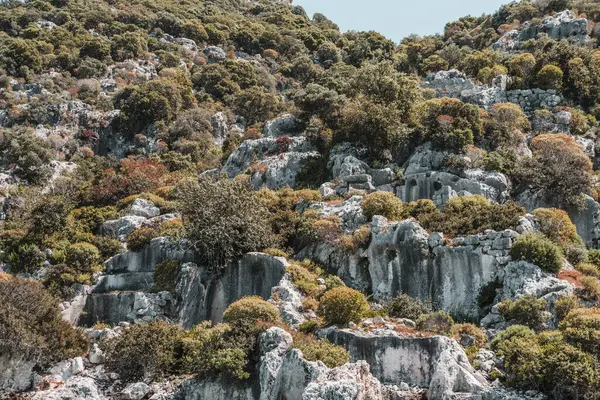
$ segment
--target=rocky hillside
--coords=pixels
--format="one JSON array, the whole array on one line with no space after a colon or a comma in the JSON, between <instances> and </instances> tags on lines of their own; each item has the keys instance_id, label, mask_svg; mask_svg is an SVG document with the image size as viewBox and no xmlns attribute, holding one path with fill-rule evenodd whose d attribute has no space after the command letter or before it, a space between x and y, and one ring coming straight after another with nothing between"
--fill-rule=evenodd
<instances>
[{"instance_id":1,"label":"rocky hillside","mask_svg":"<svg viewBox=\"0 0 600 400\"><path fill-rule=\"evenodd\" d=\"M600 399L600 96L600 3L592 0L525 0L504 5L494 14L448 22L442 35L407 37L397 44L375 32L343 32L321 13L311 17L288 1L204 0L124 0L8 0L0 9L0 398L101 400L110 399L323 400L476 399L487 400Z\"/></svg>"}]
</instances>

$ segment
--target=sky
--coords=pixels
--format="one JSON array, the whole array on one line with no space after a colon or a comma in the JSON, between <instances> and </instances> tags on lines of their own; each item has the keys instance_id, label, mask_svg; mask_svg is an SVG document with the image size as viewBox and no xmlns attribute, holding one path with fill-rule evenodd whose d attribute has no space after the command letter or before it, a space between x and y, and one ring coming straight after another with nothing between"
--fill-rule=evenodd
<instances>
[{"instance_id":1,"label":"sky","mask_svg":"<svg viewBox=\"0 0 600 400\"><path fill-rule=\"evenodd\" d=\"M375 30L396 42L411 34L424 35L428 34L441 33L446 23L467 15L479 16L484 13L491 13L498 9L500 5L507 3L511 0L294 0L292 4L303 6L310 17L316 12L322 13L339 26L342 31L352 30L363 31Z\"/></svg>"}]
</instances>

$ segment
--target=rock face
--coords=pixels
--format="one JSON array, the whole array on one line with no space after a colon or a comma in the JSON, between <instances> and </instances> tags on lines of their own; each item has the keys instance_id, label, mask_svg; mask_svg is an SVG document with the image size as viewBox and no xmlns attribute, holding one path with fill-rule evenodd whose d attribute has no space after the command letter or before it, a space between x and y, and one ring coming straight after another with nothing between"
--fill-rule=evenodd
<instances>
[{"instance_id":1,"label":"rock face","mask_svg":"<svg viewBox=\"0 0 600 400\"><path fill-rule=\"evenodd\" d=\"M500 103L509 102L519 104L525 113L531 115L536 109L551 109L563 103L564 99L559 93L552 89L546 90L539 89L521 90L507 90L507 82L505 77L498 77L494 82L493 86L477 85L462 72L455 70L442 71L428 75L423 85L424 88L433 89L438 97L448 97L460 99L462 102L476 105L483 108L488 109L495 104Z\"/></svg>"},{"instance_id":2,"label":"rock face","mask_svg":"<svg viewBox=\"0 0 600 400\"><path fill-rule=\"evenodd\" d=\"M290 114L286 114L280 117L279 117L267 122L264 127L263 133L265 137L277 138L283 136L295 136L303 133L305 127L303 122Z\"/></svg>"},{"instance_id":3,"label":"rock face","mask_svg":"<svg viewBox=\"0 0 600 400\"><path fill-rule=\"evenodd\" d=\"M493 201L501 203L509 199L510 182L504 174L476 169L465 170L461 176L441 171L447 154L443 152L432 150L428 143L416 149L414 153L407 162L405 170L405 185L397 187L396 192L397 196L406 203L420 199L433 199L440 208L445 202L459 193L467 193L477 195L482 195Z\"/></svg>"},{"instance_id":4,"label":"rock face","mask_svg":"<svg viewBox=\"0 0 600 400\"><path fill-rule=\"evenodd\" d=\"M24 355L14 354L10 354L1 348L0 349L0 394L5 393L21 392L27 390L32 386L34 378L34 372L33 370L36 365L36 363L26 359Z\"/></svg>"},{"instance_id":5,"label":"rock face","mask_svg":"<svg viewBox=\"0 0 600 400\"><path fill-rule=\"evenodd\" d=\"M155 238L140 252L127 252L113 257L105 263L107 275L101 276L89 295L86 297L82 315L78 319L81 325L90 326L97 322L113 324L124 321L128 322L147 321L159 318L168 318L179 322L188 328L204 320L221 321L222 314L231 303L245 296L257 295L269 300L273 286L277 286L285 273L288 264L284 259L259 253L249 253L240 260L228 266L220 277L216 278L206 269L193 263L195 256L192 251L186 251L180 243L173 243L165 238ZM154 289L154 272L156 265L166 260L175 260L183 263L173 293L168 292L148 293Z\"/></svg>"},{"instance_id":6,"label":"rock face","mask_svg":"<svg viewBox=\"0 0 600 400\"><path fill-rule=\"evenodd\" d=\"M589 21L585 18L577 18L571 10L566 10L551 16L547 17L539 24L535 25L530 22L528 22L523 30L513 30L508 32L499 39L493 46L495 50L507 52L519 50L522 43L528 40L537 38L542 34L547 34L549 38L558 41L564 39L568 39L571 43L582 46L590 41L589 32Z\"/></svg>"},{"instance_id":7,"label":"rock face","mask_svg":"<svg viewBox=\"0 0 600 400\"><path fill-rule=\"evenodd\" d=\"M178 321L184 326L188 328L204 320L210 320L214 322L221 322L223 313L229 305L243 297L252 295L261 297L266 300L270 298L273 288L279 285L289 265L285 259L260 253L248 253L239 261L228 266L220 278L216 279L203 268L192 264L184 264L181 271L176 288Z\"/></svg>"},{"instance_id":8,"label":"rock face","mask_svg":"<svg viewBox=\"0 0 600 400\"><path fill-rule=\"evenodd\" d=\"M361 400L388 400L405 398L402 390L383 386L369 371L369 365L363 361L329 370L322 362L307 361L299 350L292 348L292 336L280 328L271 328L261 335L259 348L260 358L255 377L244 383L225 382L221 379L210 379L185 382L175 399L256 400L283 399L290 400L315 400L328 399Z\"/></svg>"},{"instance_id":9,"label":"rock face","mask_svg":"<svg viewBox=\"0 0 600 400\"><path fill-rule=\"evenodd\" d=\"M584 195L585 204L583 208L571 207L567 207L565 211L568 213L572 221L576 226L577 232L581 237L588 248L600 248L600 204L588 195ZM556 206L539 194L526 191L517 196L516 202L530 212L538 208L551 208Z\"/></svg>"},{"instance_id":10,"label":"rock face","mask_svg":"<svg viewBox=\"0 0 600 400\"><path fill-rule=\"evenodd\" d=\"M455 340L440 336L424 337L404 337L391 330L378 330L368 333L358 332L346 329L342 330L333 329L328 332L326 336L328 340L349 350L352 361L359 360L365 360L371 367L372 374L383 383L399 385L404 382L414 386L429 388L428 398L433 399L449 398L457 393L477 394L485 391L487 384L484 378L473 369L461 347Z\"/></svg>"},{"instance_id":11,"label":"rock face","mask_svg":"<svg viewBox=\"0 0 600 400\"><path fill-rule=\"evenodd\" d=\"M372 236L370 245L366 250L353 255L346 254L329 246L321 245L307 249L299 255L312 258L327 266L329 272L335 273L345 281L347 285L373 293L373 298L378 301L385 301L404 293L430 304L436 310L443 310L462 319L477 321L482 316L477 300L478 294L483 287L491 282L502 279L504 266L510 261L509 250L518 234L509 230L501 232L490 231L484 234L458 238L447 245L442 235L437 233L430 235L416 222L409 220L389 224L385 218L376 217L371 224Z\"/></svg>"},{"instance_id":12,"label":"rock face","mask_svg":"<svg viewBox=\"0 0 600 400\"><path fill-rule=\"evenodd\" d=\"M296 177L301 168L311 160L320 157L318 153L305 137L295 137L283 136L278 138L269 137L253 140L247 140L242 143L239 148L232 153L221 171L232 178L237 175L250 171L252 185L256 188L267 187L271 189L277 189L285 186L296 187Z\"/></svg>"}]
</instances>

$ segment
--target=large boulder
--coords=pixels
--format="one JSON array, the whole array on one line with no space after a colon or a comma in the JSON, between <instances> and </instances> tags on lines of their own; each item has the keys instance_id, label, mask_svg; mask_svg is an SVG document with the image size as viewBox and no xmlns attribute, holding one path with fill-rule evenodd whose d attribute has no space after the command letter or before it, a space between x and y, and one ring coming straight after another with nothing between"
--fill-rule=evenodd
<instances>
[{"instance_id":1,"label":"large boulder","mask_svg":"<svg viewBox=\"0 0 600 400\"><path fill-rule=\"evenodd\" d=\"M15 393L24 391L28 389L32 386L34 379L34 369L36 366L36 362L28 359L22 354L14 354L7 349L0 348L0 397L6 393Z\"/></svg>"},{"instance_id":2,"label":"large boulder","mask_svg":"<svg viewBox=\"0 0 600 400\"><path fill-rule=\"evenodd\" d=\"M286 186L295 187L297 174L310 160L318 158L319 154L305 137L282 137L278 138L268 137L252 140L246 140L230 155L223 168L222 172L227 174L231 178L249 172L251 173L251 183L255 188L266 187L274 189Z\"/></svg>"},{"instance_id":3,"label":"large boulder","mask_svg":"<svg viewBox=\"0 0 600 400\"><path fill-rule=\"evenodd\" d=\"M441 336L426 336L422 335L408 336L399 335L396 331L387 329L377 329L369 332L346 329L330 329L324 334L328 340L349 350L352 361L365 360L369 364L373 375L383 383L398 385L405 383L418 387L429 388L428 399L441 399L450 398L457 393L480 394L486 390L487 382L470 364L464 351L455 340Z\"/></svg>"},{"instance_id":4,"label":"large boulder","mask_svg":"<svg viewBox=\"0 0 600 400\"><path fill-rule=\"evenodd\" d=\"M265 123L264 129L263 131L264 137L268 137L275 138L283 136L295 136L300 134L304 132L305 125L302 121L290 114L286 114L279 117L269 121Z\"/></svg>"}]
</instances>

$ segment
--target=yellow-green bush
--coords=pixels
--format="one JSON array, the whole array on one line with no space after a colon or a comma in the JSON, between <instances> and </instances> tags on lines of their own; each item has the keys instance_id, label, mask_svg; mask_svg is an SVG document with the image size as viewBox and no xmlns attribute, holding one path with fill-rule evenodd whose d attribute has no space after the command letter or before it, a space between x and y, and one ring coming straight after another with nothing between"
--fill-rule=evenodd
<instances>
[{"instance_id":1,"label":"yellow-green bush","mask_svg":"<svg viewBox=\"0 0 600 400\"><path fill-rule=\"evenodd\" d=\"M304 358L310 361L321 361L330 368L335 368L343 365L350 361L350 356L348 351L342 347L332 344L324 339L318 340L312 336L299 333L295 333L293 336L293 347L302 351Z\"/></svg>"},{"instance_id":2,"label":"yellow-green bush","mask_svg":"<svg viewBox=\"0 0 600 400\"><path fill-rule=\"evenodd\" d=\"M518 260L523 260L535 264L545 271L553 273L558 273L563 265L563 257L559 247L543 235L539 233L526 233L518 238L511 249L510 254L513 259Z\"/></svg>"},{"instance_id":3,"label":"yellow-green bush","mask_svg":"<svg viewBox=\"0 0 600 400\"><path fill-rule=\"evenodd\" d=\"M277 307L257 296L247 296L231 304L225 311L223 315L223 321L235 327L246 328L257 324L257 322L271 323L280 322L280 315Z\"/></svg>"},{"instance_id":4,"label":"yellow-green bush","mask_svg":"<svg viewBox=\"0 0 600 400\"><path fill-rule=\"evenodd\" d=\"M546 301L543 299L538 299L533 295L528 294L521 297L516 300L506 300L498 305L499 312L505 320L513 322L517 324L524 325L536 329L540 328L547 320L547 315L544 313L546 309Z\"/></svg>"},{"instance_id":5,"label":"yellow-green bush","mask_svg":"<svg viewBox=\"0 0 600 400\"><path fill-rule=\"evenodd\" d=\"M399 296L394 298L386 307L386 311L391 317L400 318L406 318L415 321L421 316L430 312L430 309L422 302L419 299L413 298L405 294Z\"/></svg>"},{"instance_id":6,"label":"yellow-green bush","mask_svg":"<svg viewBox=\"0 0 600 400\"><path fill-rule=\"evenodd\" d=\"M321 297L318 312L319 315L323 318L326 325L342 325L353 322L357 323L365 316L369 309L366 298L360 291L345 287L338 287L327 292Z\"/></svg>"},{"instance_id":7,"label":"yellow-green bush","mask_svg":"<svg viewBox=\"0 0 600 400\"><path fill-rule=\"evenodd\" d=\"M450 334L454 321L450 315L442 311L433 312L426 314L421 315L416 322L418 330L440 334Z\"/></svg>"},{"instance_id":8,"label":"yellow-green bush","mask_svg":"<svg viewBox=\"0 0 600 400\"><path fill-rule=\"evenodd\" d=\"M407 216L404 204L399 198L392 193L382 191L378 191L366 196L362 204L363 212L369 222L375 215L379 215L393 221L401 220Z\"/></svg>"},{"instance_id":9,"label":"yellow-green bush","mask_svg":"<svg viewBox=\"0 0 600 400\"><path fill-rule=\"evenodd\" d=\"M553 208L540 208L533 211L532 213L537 219L540 232L542 233L556 244L564 248L571 245L575 245L581 247L583 246L583 242L569 216L565 211Z\"/></svg>"}]
</instances>

